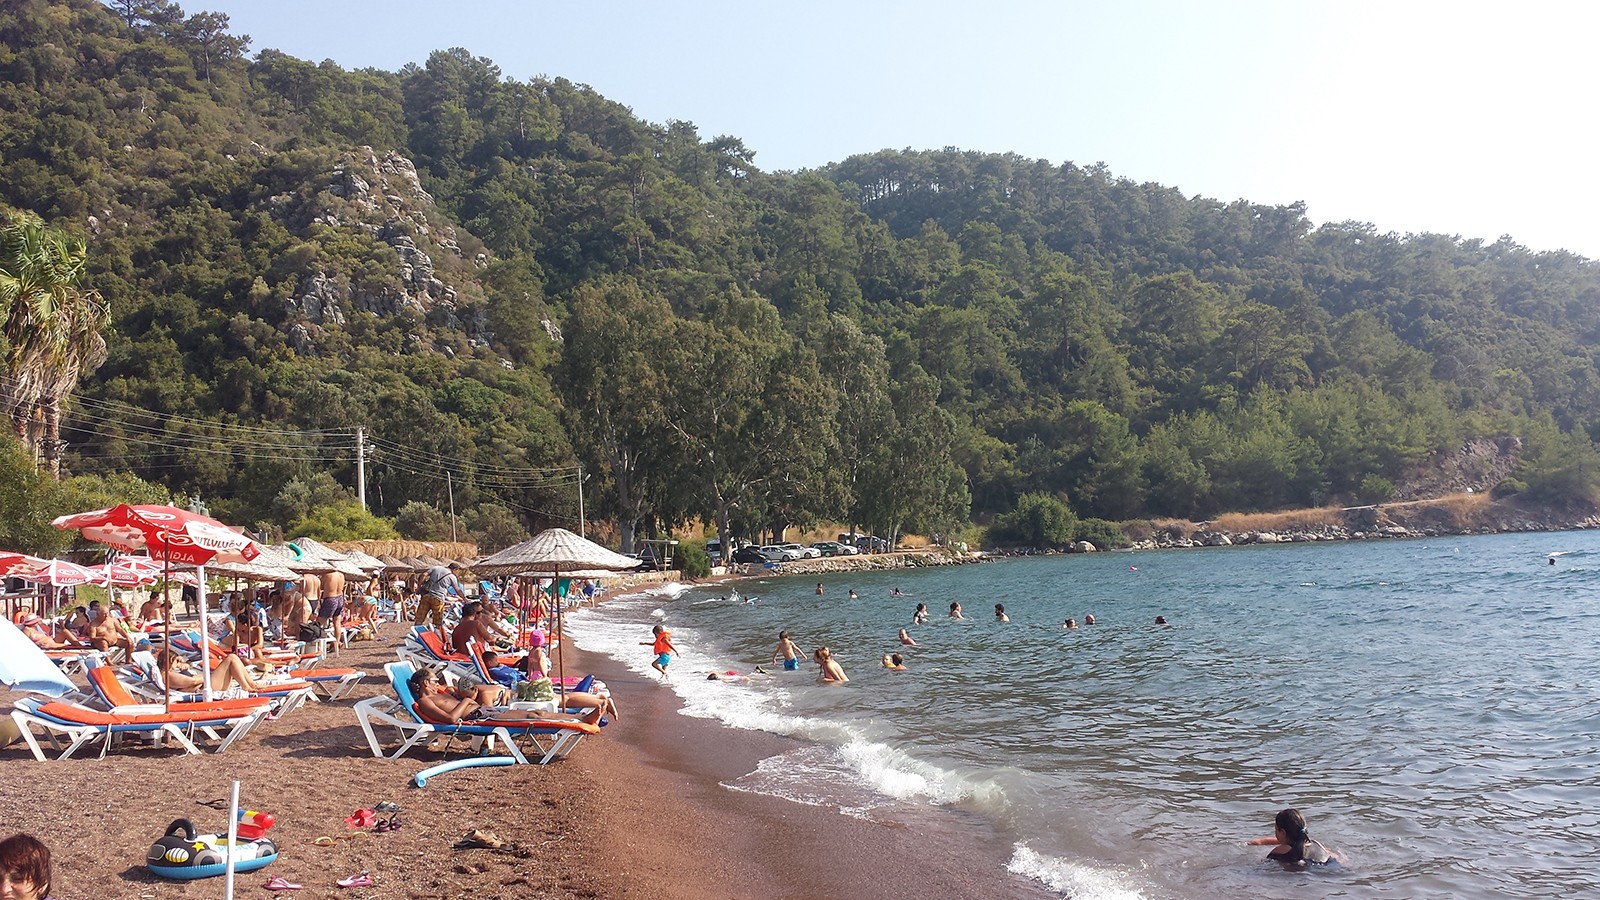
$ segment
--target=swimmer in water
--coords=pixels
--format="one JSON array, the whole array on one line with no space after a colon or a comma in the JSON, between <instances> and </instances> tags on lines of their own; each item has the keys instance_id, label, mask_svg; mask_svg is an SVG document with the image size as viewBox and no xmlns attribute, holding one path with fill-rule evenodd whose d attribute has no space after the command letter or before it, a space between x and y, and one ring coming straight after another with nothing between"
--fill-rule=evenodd
<instances>
[{"instance_id":1,"label":"swimmer in water","mask_svg":"<svg viewBox=\"0 0 1600 900\"><path fill-rule=\"evenodd\" d=\"M901 654L897 653L888 653L883 656L882 663L884 668L894 671L905 671L906 667L903 663L903 658Z\"/></svg>"},{"instance_id":2,"label":"swimmer in water","mask_svg":"<svg viewBox=\"0 0 1600 900\"><path fill-rule=\"evenodd\" d=\"M1079 626L1074 618L1067 618L1064 622L1062 628L1068 630L1077 630Z\"/></svg>"},{"instance_id":3,"label":"swimmer in water","mask_svg":"<svg viewBox=\"0 0 1600 900\"><path fill-rule=\"evenodd\" d=\"M909 635L906 629L902 628L899 632L898 639L902 645L913 646L917 646L916 642Z\"/></svg>"},{"instance_id":4,"label":"swimmer in water","mask_svg":"<svg viewBox=\"0 0 1600 900\"><path fill-rule=\"evenodd\" d=\"M815 591L816 595L820 596L824 595L824 587L823 583L817 583Z\"/></svg>"},{"instance_id":5,"label":"swimmer in water","mask_svg":"<svg viewBox=\"0 0 1600 900\"><path fill-rule=\"evenodd\" d=\"M1010 621L1005 611L1003 604L996 603L995 606L995 617L997 622L1005 623Z\"/></svg>"},{"instance_id":6,"label":"swimmer in water","mask_svg":"<svg viewBox=\"0 0 1600 900\"><path fill-rule=\"evenodd\" d=\"M1289 808L1278 813L1275 819L1275 834L1271 837L1257 838L1247 842L1247 846L1275 845L1266 858L1290 866L1323 865L1340 862L1340 857L1330 851L1319 842L1309 837L1304 817L1297 809Z\"/></svg>"},{"instance_id":7,"label":"swimmer in water","mask_svg":"<svg viewBox=\"0 0 1600 900\"><path fill-rule=\"evenodd\" d=\"M821 668L818 682L826 684L843 684L849 681L842 668L833 657L830 649L826 646L817 648L814 652L813 659Z\"/></svg>"},{"instance_id":8,"label":"swimmer in water","mask_svg":"<svg viewBox=\"0 0 1600 900\"><path fill-rule=\"evenodd\" d=\"M919 602L914 613L913 620L913 624L925 624L930 616L925 603Z\"/></svg>"},{"instance_id":9,"label":"swimmer in water","mask_svg":"<svg viewBox=\"0 0 1600 900\"><path fill-rule=\"evenodd\" d=\"M1168 625L1169 623L1163 615L1159 615L1155 617L1155 625Z\"/></svg>"},{"instance_id":10,"label":"swimmer in water","mask_svg":"<svg viewBox=\"0 0 1600 900\"><path fill-rule=\"evenodd\" d=\"M949 618L954 619L964 619L959 602L952 602L950 607Z\"/></svg>"},{"instance_id":11,"label":"swimmer in water","mask_svg":"<svg viewBox=\"0 0 1600 900\"><path fill-rule=\"evenodd\" d=\"M1096 625L1096 620L1092 614L1086 614L1084 620L1084 625Z\"/></svg>"},{"instance_id":12,"label":"swimmer in water","mask_svg":"<svg viewBox=\"0 0 1600 900\"><path fill-rule=\"evenodd\" d=\"M849 600L854 600L858 599L858 594L854 589L850 589L847 596Z\"/></svg>"},{"instance_id":13,"label":"swimmer in water","mask_svg":"<svg viewBox=\"0 0 1600 900\"><path fill-rule=\"evenodd\" d=\"M778 643L771 657L772 663L776 665L780 662L780 655L783 668L787 671L797 671L800 666L800 649L790 638L789 634L786 630L780 632Z\"/></svg>"}]
</instances>

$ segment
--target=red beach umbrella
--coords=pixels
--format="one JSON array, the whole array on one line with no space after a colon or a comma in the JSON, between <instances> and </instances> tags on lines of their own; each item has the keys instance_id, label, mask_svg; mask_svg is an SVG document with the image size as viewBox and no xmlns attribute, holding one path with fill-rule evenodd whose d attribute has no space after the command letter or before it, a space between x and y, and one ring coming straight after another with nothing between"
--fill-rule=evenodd
<instances>
[{"instance_id":1,"label":"red beach umbrella","mask_svg":"<svg viewBox=\"0 0 1600 900\"><path fill-rule=\"evenodd\" d=\"M114 507L58 517L51 524L60 529L80 529L84 537L124 551L145 551L168 566L174 563L202 566L210 562L248 562L261 553L254 541L210 517L170 506L121 504ZM206 600L202 574L198 593L202 650L202 669L209 660L209 628L206 619ZM203 695L211 700L210 680L205 677Z\"/></svg>"}]
</instances>

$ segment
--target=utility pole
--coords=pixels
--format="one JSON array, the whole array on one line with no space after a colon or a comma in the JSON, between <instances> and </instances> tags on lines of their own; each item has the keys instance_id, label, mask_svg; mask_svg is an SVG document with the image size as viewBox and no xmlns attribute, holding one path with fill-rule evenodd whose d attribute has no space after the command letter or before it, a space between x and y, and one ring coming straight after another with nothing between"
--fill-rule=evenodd
<instances>
[{"instance_id":1,"label":"utility pole","mask_svg":"<svg viewBox=\"0 0 1600 900\"><path fill-rule=\"evenodd\" d=\"M358 426L356 432L356 464L358 500L364 511L367 509L366 497L365 468L364 426Z\"/></svg>"},{"instance_id":2,"label":"utility pole","mask_svg":"<svg viewBox=\"0 0 1600 900\"><path fill-rule=\"evenodd\" d=\"M581 463L578 464L578 496L580 519L580 537L586 538L586 527L584 509L583 484L584 478Z\"/></svg>"},{"instance_id":3,"label":"utility pole","mask_svg":"<svg viewBox=\"0 0 1600 900\"><path fill-rule=\"evenodd\" d=\"M446 469L447 479L447 493L449 500L449 510L452 538L452 542L457 541L457 529L455 512L453 498L453 479L450 472Z\"/></svg>"}]
</instances>

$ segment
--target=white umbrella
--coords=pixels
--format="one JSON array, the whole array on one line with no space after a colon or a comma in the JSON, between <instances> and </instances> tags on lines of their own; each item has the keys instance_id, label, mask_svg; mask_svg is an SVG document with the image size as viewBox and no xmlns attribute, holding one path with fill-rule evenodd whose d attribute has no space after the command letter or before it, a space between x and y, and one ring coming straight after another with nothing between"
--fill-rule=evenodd
<instances>
[{"instance_id":1,"label":"white umbrella","mask_svg":"<svg viewBox=\"0 0 1600 900\"><path fill-rule=\"evenodd\" d=\"M35 692L57 697L75 690L75 686L48 657L41 648L31 640L7 618L0 616L0 682L19 690Z\"/></svg>"}]
</instances>

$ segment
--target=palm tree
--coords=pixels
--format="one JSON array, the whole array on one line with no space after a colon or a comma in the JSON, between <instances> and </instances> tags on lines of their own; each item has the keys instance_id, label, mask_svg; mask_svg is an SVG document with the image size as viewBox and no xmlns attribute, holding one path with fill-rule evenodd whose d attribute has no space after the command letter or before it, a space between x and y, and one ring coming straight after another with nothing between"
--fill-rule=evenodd
<instances>
[{"instance_id":1,"label":"palm tree","mask_svg":"<svg viewBox=\"0 0 1600 900\"><path fill-rule=\"evenodd\" d=\"M106 360L106 344L100 332L109 324L109 311L98 292L78 287L86 268L87 249L83 239L50 228L34 215L24 215L0 225L0 366L0 407L8 415L17 434L54 477L60 477L60 409L83 375L93 371Z\"/></svg>"}]
</instances>

